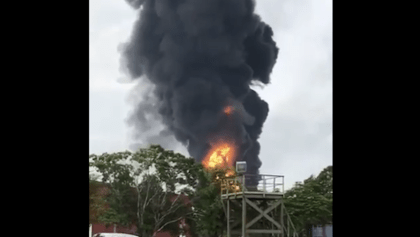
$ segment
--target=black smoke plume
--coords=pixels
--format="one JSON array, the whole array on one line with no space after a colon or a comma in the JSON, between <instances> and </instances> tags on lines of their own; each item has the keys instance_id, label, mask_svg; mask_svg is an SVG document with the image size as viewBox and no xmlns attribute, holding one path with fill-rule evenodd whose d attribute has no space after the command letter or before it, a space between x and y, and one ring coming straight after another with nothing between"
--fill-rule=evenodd
<instances>
[{"instance_id":1,"label":"black smoke plume","mask_svg":"<svg viewBox=\"0 0 420 237\"><path fill-rule=\"evenodd\" d=\"M130 41L122 46L122 66L134 80L144 75L154 86L155 108L166 128L165 133L171 132L177 140L186 145L189 152L197 161L201 161L210 147L214 139L232 138L240 148L237 159L247 161L249 173L257 174L261 164L259 157L260 145L257 141L260 135L269 110L268 106L250 86L252 82L259 81L264 84L268 84L270 80L269 76L277 59L278 49L272 38L273 32L270 26L261 21L260 17L254 13L255 2L251 0L126 0L130 5L139 10L139 17L134 26ZM144 118L145 111L137 109L130 119ZM233 115L228 118L222 109L231 105L234 109Z\"/></svg>"}]
</instances>

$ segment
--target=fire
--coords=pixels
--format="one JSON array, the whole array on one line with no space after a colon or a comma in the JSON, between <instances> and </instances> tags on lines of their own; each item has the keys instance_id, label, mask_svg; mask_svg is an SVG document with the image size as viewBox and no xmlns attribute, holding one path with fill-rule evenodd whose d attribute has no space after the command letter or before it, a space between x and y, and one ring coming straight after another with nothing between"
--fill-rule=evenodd
<instances>
[{"instance_id":1,"label":"fire","mask_svg":"<svg viewBox=\"0 0 420 237\"><path fill-rule=\"evenodd\" d=\"M226 174L224 175L227 177L232 176L236 173L232 170L227 170Z\"/></svg>"},{"instance_id":2,"label":"fire","mask_svg":"<svg viewBox=\"0 0 420 237\"><path fill-rule=\"evenodd\" d=\"M230 115L233 111L233 110L232 106L226 106L224 109L224 113L228 115Z\"/></svg>"},{"instance_id":3,"label":"fire","mask_svg":"<svg viewBox=\"0 0 420 237\"><path fill-rule=\"evenodd\" d=\"M203 163L206 168L215 168L216 166L225 167L229 167L233 166L235 151L234 146L228 143L222 143L217 145L216 145L209 151L208 155L204 158Z\"/></svg>"}]
</instances>

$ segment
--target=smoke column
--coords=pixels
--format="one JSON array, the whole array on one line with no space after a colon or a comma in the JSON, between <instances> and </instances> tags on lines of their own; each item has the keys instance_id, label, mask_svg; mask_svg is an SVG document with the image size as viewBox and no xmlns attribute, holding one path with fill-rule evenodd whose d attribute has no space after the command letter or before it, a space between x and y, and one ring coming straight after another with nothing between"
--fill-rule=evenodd
<instances>
[{"instance_id":1,"label":"smoke column","mask_svg":"<svg viewBox=\"0 0 420 237\"><path fill-rule=\"evenodd\" d=\"M269 110L268 106L250 86L254 82L269 83L269 76L277 59L278 49L272 38L273 34L271 27L261 21L260 17L254 13L255 1L249 0L125 0L133 7L139 10L139 17L134 26L130 40L120 49L122 55L121 66L133 80L143 76L153 84L153 107L165 126L164 134L173 134L177 140L186 146L191 156L200 162L211 146L212 140L225 136L232 137L241 149L236 159L248 161L248 173L257 174L261 164L259 157L260 145L257 141L260 135ZM132 121L144 119L145 108L153 109L143 104L129 117ZM228 106L234 108L234 115L226 119L222 109Z\"/></svg>"}]
</instances>

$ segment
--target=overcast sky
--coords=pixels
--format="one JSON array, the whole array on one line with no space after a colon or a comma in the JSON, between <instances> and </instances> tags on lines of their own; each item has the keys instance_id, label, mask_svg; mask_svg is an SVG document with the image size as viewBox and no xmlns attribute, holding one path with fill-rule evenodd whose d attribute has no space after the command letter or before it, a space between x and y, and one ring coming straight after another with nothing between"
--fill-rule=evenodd
<instances>
[{"instance_id":1,"label":"overcast sky","mask_svg":"<svg viewBox=\"0 0 420 237\"><path fill-rule=\"evenodd\" d=\"M280 49L278 58L271 77L271 83L263 88L254 87L261 97L268 102L270 110L260 138L261 149L260 156L262 163L260 174L276 174L285 176L286 189L291 188L295 181L302 181L312 174L316 175L325 167L332 164L332 0L257 0L256 11L273 29L275 42ZM125 75L120 71L118 45L127 41L131 33L132 27L138 13L123 0L90 0L90 30L89 55L90 59L89 118L89 153L101 154L128 150L133 141L126 119L132 108L130 100L134 84L126 83ZM180 145L174 150L188 156L187 150Z\"/></svg>"}]
</instances>

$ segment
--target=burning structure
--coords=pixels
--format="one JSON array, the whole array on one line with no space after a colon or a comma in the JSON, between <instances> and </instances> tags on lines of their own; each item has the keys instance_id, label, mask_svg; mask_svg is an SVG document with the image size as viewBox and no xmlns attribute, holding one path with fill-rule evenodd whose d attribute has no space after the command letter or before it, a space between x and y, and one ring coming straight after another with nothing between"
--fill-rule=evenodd
<instances>
[{"instance_id":1,"label":"burning structure","mask_svg":"<svg viewBox=\"0 0 420 237\"><path fill-rule=\"evenodd\" d=\"M209 168L217 165L232 166L235 161L247 161L249 174L258 174L261 163L259 156L260 146L258 140L269 110L268 106L250 86L254 82L269 83L269 76L276 61L278 53L272 29L255 14L255 0L126 0L130 5L139 10L139 17L134 26L130 40L121 48L123 69L134 79L144 76L154 85L154 96L158 102L156 108L165 127L165 133L173 134L176 139L186 146L191 156ZM133 119L144 116L145 111L138 107L132 115Z\"/></svg>"}]
</instances>

